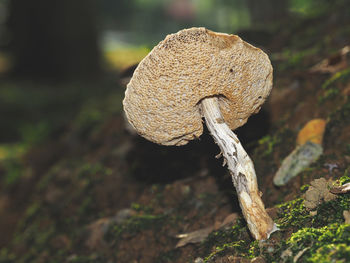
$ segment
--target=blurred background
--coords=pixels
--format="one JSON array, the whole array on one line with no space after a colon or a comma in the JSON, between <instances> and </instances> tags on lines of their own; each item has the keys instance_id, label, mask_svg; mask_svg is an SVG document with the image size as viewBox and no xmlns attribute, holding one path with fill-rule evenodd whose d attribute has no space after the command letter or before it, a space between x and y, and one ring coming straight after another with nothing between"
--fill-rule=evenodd
<instances>
[{"instance_id":1,"label":"blurred background","mask_svg":"<svg viewBox=\"0 0 350 263\"><path fill-rule=\"evenodd\" d=\"M54 130L65 121L81 106L81 102L121 88L119 78L132 74L133 66L138 62L166 35L188 27L203 26L215 31L239 34L242 38L259 46L271 46L273 29L288 19L290 30L294 30L290 17L315 17L335 3L325 0L202 0L106 0L96 1L92 0L82 1L56 0L52 1L38 0L29 1L21 0L0 0L0 114L1 118L0 143L15 141L21 136L27 136L30 129L39 129L43 133Z\"/></svg>"}]
</instances>

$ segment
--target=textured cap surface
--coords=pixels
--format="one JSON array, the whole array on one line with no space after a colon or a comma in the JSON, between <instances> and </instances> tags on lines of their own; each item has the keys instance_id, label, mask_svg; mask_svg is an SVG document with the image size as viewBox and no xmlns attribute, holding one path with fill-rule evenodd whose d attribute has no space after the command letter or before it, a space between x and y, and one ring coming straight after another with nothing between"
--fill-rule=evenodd
<instances>
[{"instance_id":1,"label":"textured cap surface","mask_svg":"<svg viewBox=\"0 0 350 263\"><path fill-rule=\"evenodd\" d=\"M200 101L204 98L218 95L220 107L225 121L231 129L235 129L243 125L251 114L258 112L261 106L269 94L272 87L272 67L267 55L262 51L241 40L238 36L212 32L204 28L189 28L168 36L162 41L141 61L128 85L123 103L125 112L129 121L139 134L149 140L162 145L183 145L202 134L203 130L202 118L200 110Z\"/></svg>"}]
</instances>

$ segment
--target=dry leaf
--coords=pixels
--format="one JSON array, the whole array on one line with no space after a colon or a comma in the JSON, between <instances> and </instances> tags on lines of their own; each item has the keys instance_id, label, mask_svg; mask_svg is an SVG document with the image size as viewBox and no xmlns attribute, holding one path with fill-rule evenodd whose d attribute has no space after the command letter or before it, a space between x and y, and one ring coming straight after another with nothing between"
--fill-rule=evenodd
<instances>
[{"instance_id":1,"label":"dry leaf","mask_svg":"<svg viewBox=\"0 0 350 263\"><path fill-rule=\"evenodd\" d=\"M209 227L202 229L188 233L176 235L178 236L175 237L180 238L180 241L177 243L176 248L182 247L190 243L199 243L203 241L209 234L214 228L212 227Z\"/></svg>"},{"instance_id":2,"label":"dry leaf","mask_svg":"<svg viewBox=\"0 0 350 263\"><path fill-rule=\"evenodd\" d=\"M306 208L310 209L314 209L323 201L327 202L336 198L336 195L332 194L329 189L333 184L334 183L330 180L328 181L324 178L319 178L321 179L316 179L309 184L311 185L309 188L306 192L305 195L305 199L304 204Z\"/></svg>"},{"instance_id":3,"label":"dry leaf","mask_svg":"<svg viewBox=\"0 0 350 263\"><path fill-rule=\"evenodd\" d=\"M232 213L227 216L223 221L224 222L216 222L213 226L205 228L191 232L177 235L176 237L182 239L177 243L176 248L184 246L190 243L199 243L203 241L210 233L211 232L225 226L232 224L232 225L236 223L236 219L240 216L236 213Z\"/></svg>"},{"instance_id":4,"label":"dry leaf","mask_svg":"<svg viewBox=\"0 0 350 263\"><path fill-rule=\"evenodd\" d=\"M306 143L308 141L321 145L322 143L324 133L326 125L326 121L323 119L313 119L306 123L303 128L299 131L297 138L297 145L302 145Z\"/></svg>"},{"instance_id":5,"label":"dry leaf","mask_svg":"<svg viewBox=\"0 0 350 263\"><path fill-rule=\"evenodd\" d=\"M288 183L291 179L295 177L304 170L317 160L323 153L323 149L321 145L315 143L308 141L302 145L298 145L282 162L280 167L276 173L273 179L273 183L277 186L282 186Z\"/></svg>"},{"instance_id":6,"label":"dry leaf","mask_svg":"<svg viewBox=\"0 0 350 263\"><path fill-rule=\"evenodd\" d=\"M350 191L350 183L347 183L343 185L338 187L334 187L330 189L330 192L334 194L341 194L346 193Z\"/></svg>"}]
</instances>

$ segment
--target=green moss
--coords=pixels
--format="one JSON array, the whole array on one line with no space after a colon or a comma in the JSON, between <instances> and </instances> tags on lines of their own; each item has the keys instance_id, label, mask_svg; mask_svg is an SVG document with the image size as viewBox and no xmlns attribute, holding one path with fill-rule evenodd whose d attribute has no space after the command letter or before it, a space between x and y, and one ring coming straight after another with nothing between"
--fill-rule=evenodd
<instances>
[{"instance_id":1,"label":"green moss","mask_svg":"<svg viewBox=\"0 0 350 263\"><path fill-rule=\"evenodd\" d=\"M318 103L321 104L325 102L326 100L333 99L340 93L339 89L335 88L330 89L326 90L323 94L318 97Z\"/></svg>"},{"instance_id":2,"label":"green moss","mask_svg":"<svg viewBox=\"0 0 350 263\"><path fill-rule=\"evenodd\" d=\"M208 256L204 259L204 262L210 262L216 258L214 257L225 255L229 253L230 255L234 255L247 256L243 254L245 250L246 252L247 244L245 241L241 240L240 241L236 241L224 244L222 246L218 246L214 248L216 249Z\"/></svg>"},{"instance_id":3,"label":"green moss","mask_svg":"<svg viewBox=\"0 0 350 263\"><path fill-rule=\"evenodd\" d=\"M259 158L270 158L272 153L275 153L277 148L281 145L283 144L283 149L284 149L289 152L288 147L290 143L294 143L295 134L290 130L286 128L281 128L283 129L278 130L278 132L272 135L268 135L263 137L263 138L258 141L259 146L255 149L254 154L255 155L259 156Z\"/></svg>"},{"instance_id":4,"label":"green moss","mask_svg":"<svg viewBox=\"0 0 350 263\"><path fill-rule=\"evenodd\" d=\"M349 80L350 76L350 68L347 68L343 70L336 73L331 77L324 82L322 86L322 89L327 89L337 82L342 82L344 83Z\"/></svg>"},{"instance_id":5,"label":"green moss","mask_svg":"<svg viewBox=\"0 0 350 263\"><path fill-rule=\"evenodd\" d=\"M249 246L249 253L248 251L249 258L253 258L258 256L260 255L260 251L259 242L260 241L256 240L252 242L251 242Z\"/></svg>"},{"instance_id":6,"label":"green moss","mask_svg":"<svg viewBox=\"0 0 350 263\"><path fill-rule=\"evenodd\" d=\"M342 185L350 182L350 167L348 167L345 171L343 176L338 179L338 180L341 186Z\"/></svg>"},{"instance_id":7,"label":"green moss","mask_svg":"<svg viewBox=\"0 0 350 263\"><path fill-rule=\"evenodd\" d=\"M283 70L287 70L285 69L300 67L303 63L306 58L316 54L319 52L320 47L316 45L315 44L312 48L308 48L298 51L293 50L289 49L284 49L282 54L286 61L281 65L282 69Z\"/></svg>"},{"instance_id":8,"label":"green moss","mask_svg":"<svg viewBox=\"0 0 350 263\"><path fill-rule=\"evenodd\" d=\"M273 151L274 147L281 141L278 138L273 136L268 135L259 140L259 145L264 145L265 149L265 150L262 154L263 157L269 156Z\"/></svg>"},{"instance_id":9,"label":"green moss","mask_svg":"<svg viewBox=\"0 0 350 263\"><path fill-rule=\"evenodd\" d=\"M305 208L304 203L302 198L297 198L297 199L284 203L278 206L279 210L279 218L277 222L279 226L282 230L285 229L292 227L293 228L299 228L307 223L310 222L310 217L309 213Z\"/></svg>"},{"instance_id":10,"label":"green moss","mask_svg":"<svg viewBox=\"0 0 350 263\"><path fill-rule=\"evenodd\" d=\"M173 262L174 262L179 255L179 250L169 250L171 251L162 252L160 253L154 261L154 262L158 263Z\"/></svg>"},{"instance_id":11,"label":"green moss","mask_svg":"<svg viewBox=\"0 0 350 263\"><path fill-rule=\"evenodd\" d=\"M306 184L300 187L300 191L301 193L305 193L308 189L310 186L309 184Z\"/></svg>"},{"instance_id":12,"label":"green moss","mask_svg":"<svg viewBox=\"0 0 350 263\"><path fill-rule=\"evenodd\" d=\"M123 234L132 235L134 235L144 230L149 229L155 229L159 228L166 219L166 215L160 215L144 214L142 215L137 215L130 218L124 222L125 223L115 225L110 228L108 232L108 238L111 239L116 240L116 241L120 239Z\"/></svg>"},{"instance_id":13,"label":"green moss","mask_svg":"<svg viewBox=\"0 0 350 263\"><path fill-rule=\"evenodd\" d=\"M340 224L336 223L320 228L304 228L291 235L286 244L291 248L294 256L299 252L306 248L306 250L300 259L300 262L347 262L350 258L350 224Z\"/></svg>"},{"instance_id":14,"label":"green moss","mask_svg":"<svg viewBox=\"0 0 350 263\"><path fill-rule=\"evenodd\" d=\"M16 262L16 258L15 254L14 254L10 252L9 252L7 248L2 248L0 251L0 263L12 263Z\"/></svg>"},{"instance_id":15,"label":"green moss","mask_svg":"<svg viewBox=\"0 0 350 263\"><path fill-rule=\"evenodd\" d=\"M96 254L91 254L93 255L79 255L81 256L76 255L72 256L68 262L71 263L103 263L109 260Z\"/></svg>"},{"instance_id":16,"label":"green moss","mask_svg":"<svg viewBox=\"0 0 350 263\"><path fill-rule=\"evenodd\" d=\"M325 102L327 100L336 98L340 93L339 83L340 84L344 85L346 83L350 80L350 68L346 69L338 72L333 75L322 84L322 88L324 91L318 98L318 103L321 104Z\"/></svg>"},{"instance_id":17,"label":"green moss","mask_svg":"<svg viewBox=\"0 0 350 263\"><path fill-rule=\"evenodd\" d=\"M344 220L343 215L343 211L345 210L349 210L350 208L350 194L343 194L341 195L340 195L334 200L327 202L321 203L317 208L317 213L312 219L312 226L314 227L318 227L327 225L331 223L342 223Z\"/></svg>"},{"instance_id":18,"label":"green moss","mask_svg":"<svg viewBox=\"0 0 350 263\"><path fill-rule=\"evenodd\" d=\"M333 144L334 138L333 140L334 137L339 135L339 133L343 127L349 124L350 124L350 96L345 97L345 103L342 104L334 111L328 116L329 121L326 127L325 135L324 136L326 145L328 143ZM343 145L345 152L346 150L347 145L345 144Z\"/></svg>"},{"instance_id":19,"label":"green moss","mask_svg":"<svg viewBox=\"0 0 350 263\"><path fill-rule=\"evenodd\" d=\"M216 231L211 232L201 245L201 249L203 252L202 257L205 258L205 262L210 262L217 256L222 256L229 253L231 255L233 254L239 256L248 257L249 245L250 244L243 240L248 240L250 239L245 221L243 219L239 219L234 226L227 228L220 229ZM208 254L211 250L211 252L208 256Z\"/></svg>"}]
</instances>

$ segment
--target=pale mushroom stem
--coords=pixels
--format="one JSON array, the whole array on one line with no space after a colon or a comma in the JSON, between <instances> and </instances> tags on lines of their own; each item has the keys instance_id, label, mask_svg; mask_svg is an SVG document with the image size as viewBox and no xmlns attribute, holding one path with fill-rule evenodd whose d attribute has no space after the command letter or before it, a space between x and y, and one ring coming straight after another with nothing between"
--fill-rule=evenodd
<instances>
[{"instance_id":1,"label":"pale mushroom stem","mask_svg":"<svg viewBox=\"0 0 350 263\"><path fill-rule=\"evenodd\" d=\"M209 97L202 100L201 105L203 114L208 128L215 141L219 146L227 164L235 187L238 195L240 205L244 216L246 220L251 233L256 240L265 240L269 238L270 234L279 229L267 213L261 198L261 193L258 189L257 181L253 163L239 141L237 137L228 126L224 120L220 110L217 97Z\"/></svg>"}]
</instances>

